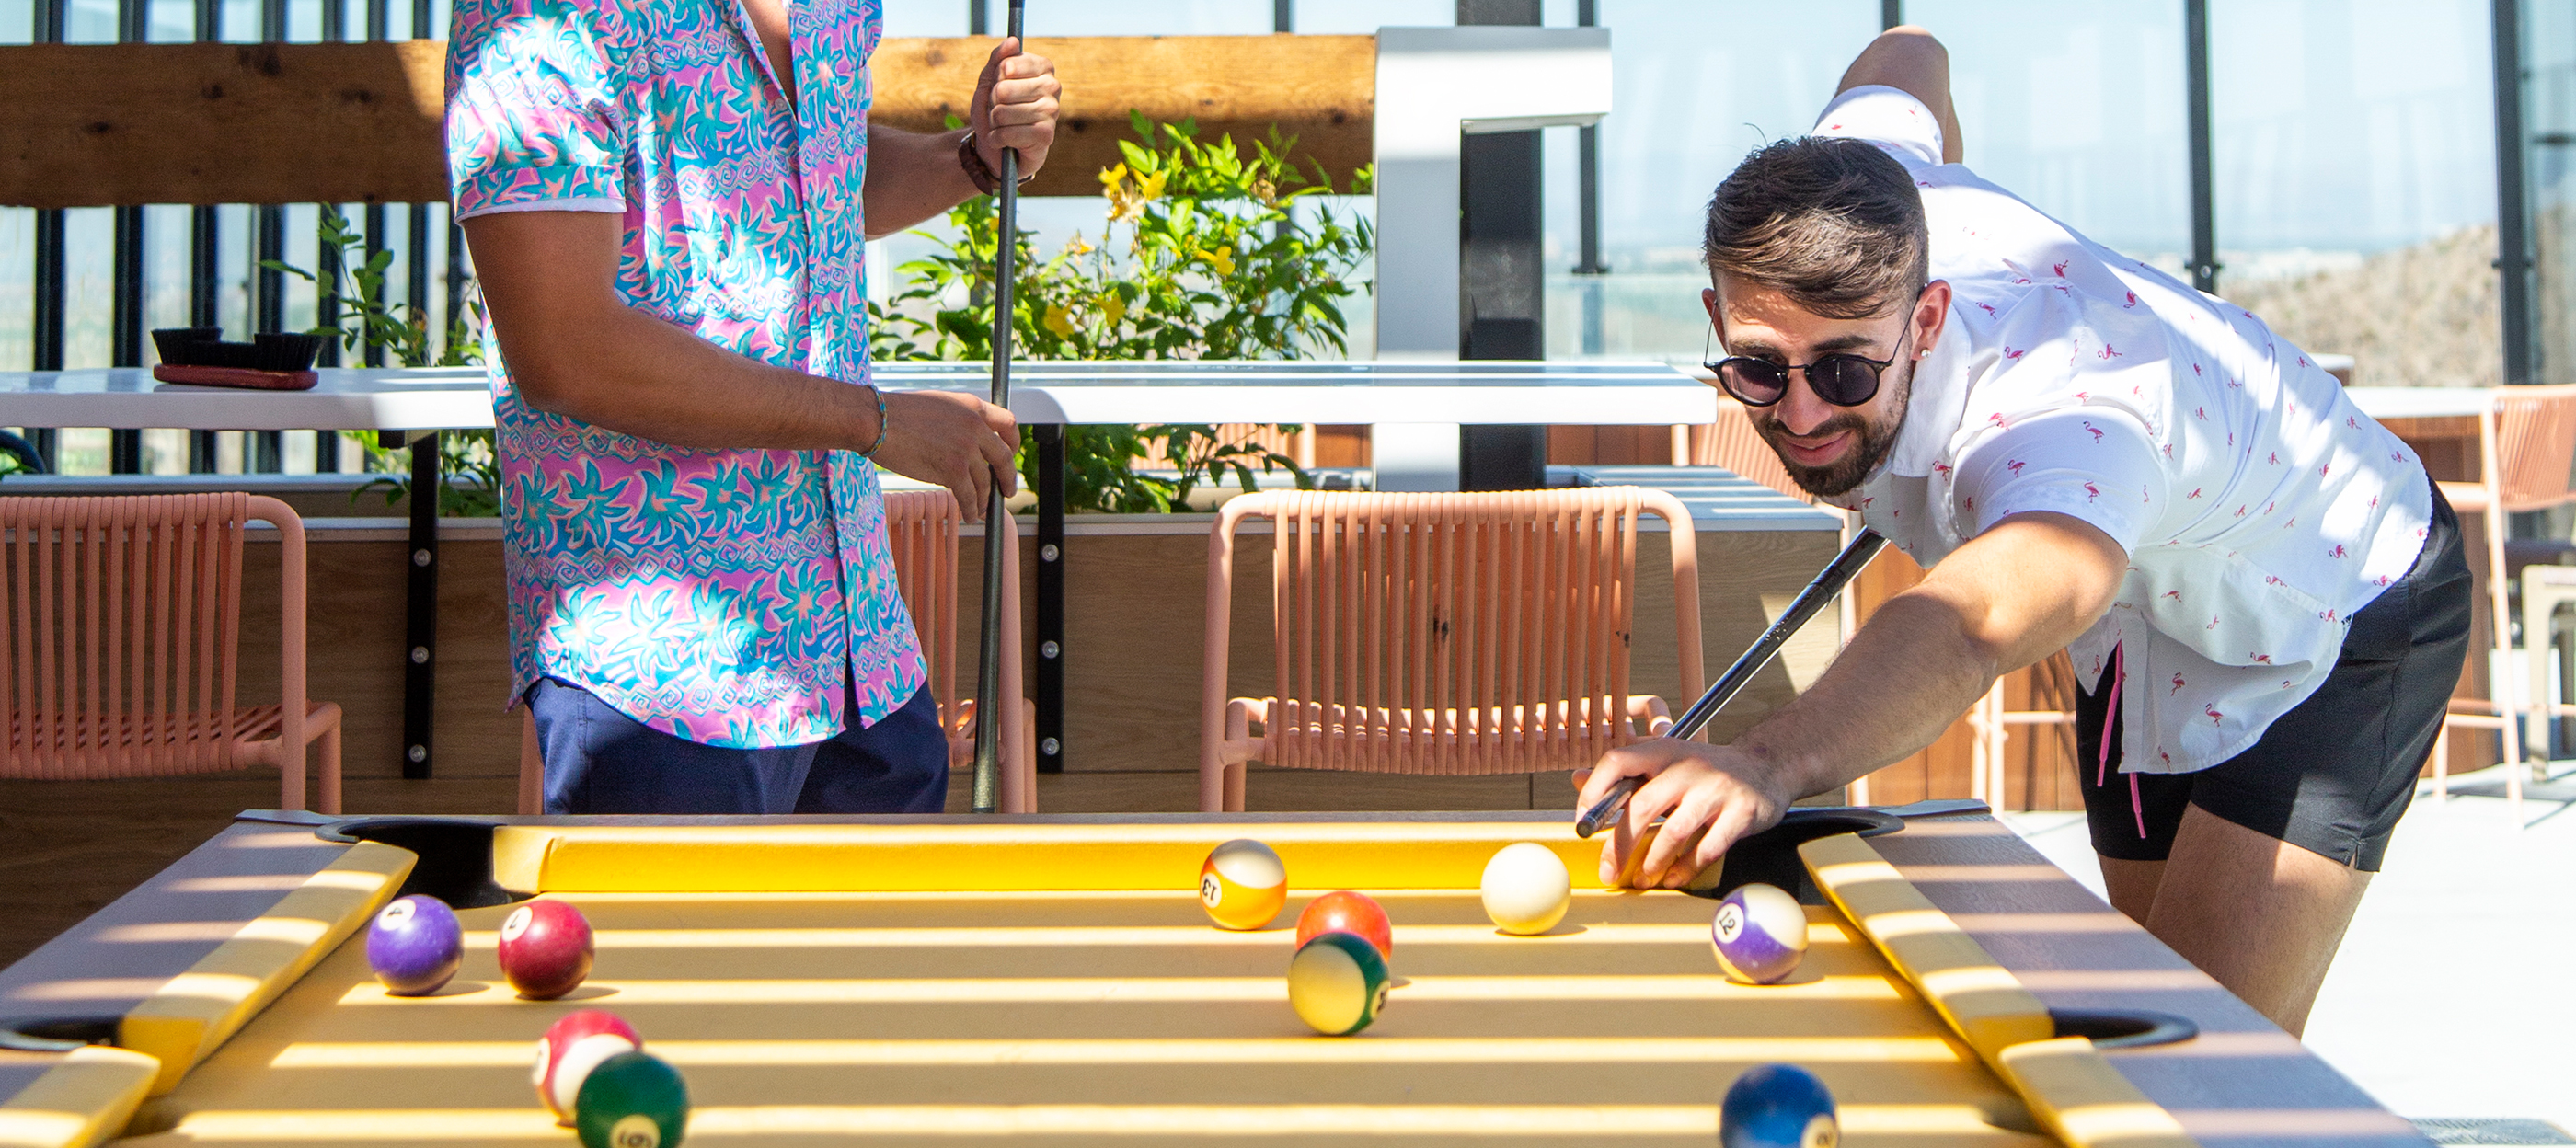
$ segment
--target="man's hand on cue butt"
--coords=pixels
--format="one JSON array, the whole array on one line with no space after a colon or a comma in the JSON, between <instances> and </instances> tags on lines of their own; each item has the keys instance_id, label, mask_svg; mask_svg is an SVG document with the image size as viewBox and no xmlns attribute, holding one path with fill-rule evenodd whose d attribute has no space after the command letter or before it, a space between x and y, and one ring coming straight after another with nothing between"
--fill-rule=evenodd
<instances>
[{"instance_id":1,"label":"man's hand on cue butt","mask_svg":"<svg viewBox=\"0 0 2576 1148\"><path fill-rule=\"evenodd\" d=\"M968 394L942 391L889 392L885 392L885 434L872 459L885 470L948 488L957 497L965 522L981 521L993 482L999 477L1005 498L1017 492L1013 457L1019 438L1012 412Z\"/></svg>"},{"instance_id":2,"label":"man's hand on cue butt","mask_svg":"<svg viewBox=\"0 0 2576 1148\"><path fill-rule=\"evenodd\" d=\"M1748 753L1726 745L1711 746L1659 737L1609 752L1591 770L1577 771L1578 808L1588 808L1624 776L1647 777L1615 822L1601 853L1600 879L1610 887L1680 888L1721 858L1734 842L1777 823L1793 799L1770 778L1774 771Z\"/></svg>"},{"instance_id":3,"label":"man's hand on cue butt","mask_svg":"<svg viewBox=\"0 0 2576 1148\"><path fill-rule=\"evenodd\" d=\"M1043 167L1054 137L1061 88L1049 58L1020 51L1020 41L1006 38L995 47L979 77L967 123L976 134L977 150L993 172L1000 172L1002 148L1018 151L1021 178L1033 175Z\"/></svg>"}]
</instances>

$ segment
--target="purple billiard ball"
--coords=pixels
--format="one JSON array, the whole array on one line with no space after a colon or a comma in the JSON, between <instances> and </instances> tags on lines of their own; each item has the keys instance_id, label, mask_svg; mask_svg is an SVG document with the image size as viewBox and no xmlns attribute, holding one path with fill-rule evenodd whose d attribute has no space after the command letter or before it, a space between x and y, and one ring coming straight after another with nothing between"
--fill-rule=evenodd
<instances>
[{"instance_id":1,"label":"purple billiard ball","mask_svg":"<svg viewBox=\"0 0 2576 1148\"><path fill-rule=\"evenodd\" d=\"M372 919L367 940L367 959L376 976L393 996L421 996L435 993L452 979L462 963L462 928L456 916L444 902L428 895L407 895L391 901Z\"/></svg>"}]
</instances>

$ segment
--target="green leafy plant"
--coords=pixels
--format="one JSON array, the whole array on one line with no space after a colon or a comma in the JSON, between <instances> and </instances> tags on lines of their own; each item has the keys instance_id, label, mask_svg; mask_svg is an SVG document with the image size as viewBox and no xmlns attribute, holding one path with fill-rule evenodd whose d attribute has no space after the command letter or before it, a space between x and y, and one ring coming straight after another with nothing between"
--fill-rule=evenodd
<instances>
[{"instance_id":1,"label":"green leafy plant","mask_svg":"<svg viewBox=\"0 0 2576 1148\"><path fill-rule=\"evenodd\" d=\"M320 204L319 244L337 253L337 271L327 283L317 274L281 261L263 260L261 266L313 282L320 302L338 304L337 324L314 327L309 333L338 340L347 352L379 347L387 360L400 367L465 366L481 362L478 333L486 318L477 290L469 279L464 314L453 316L443 341L432 341L427 308L418 303L390 304L385 297L393 254L389 249L368 254L365 239L332 204ZM441 474L448 479L440 490L440 515L455 517L490 517L499 514L499 466L491 430L447 430L440 434ZM369 492L381 493L389 506L410 495L409 450L382 446L375 432L343 431L342 437L362 449L368 471L379 476L352 494L353 502Z\"/></svg>"},{"instance_id":2,"label":"green leafy plant","mask_svg":"<svg viewBox=\"0 0 2576 1148\"><path fill-rule=\"evenodd\" d=\"M1156 126L1131 112L1136 141L1120 141L1123 162L1099 173L1108 212L1096 243L1078 232L1043 258L1027 230L1017 235L1018 301L1012 320L1016 347L1032 360L1267 359L1348 352L1342 302L1367 289L1356 275L1373 251L1374 231L1364 218L1343 218L1318 199L1336 192L1321 164L1304 174L1286 160L1294 138L1256 140L1247 159L1228 137L1202 144L1193 121ZM1208 424L1067 427L1068 506L1115 513L1181 508L1196 487L1230 482L1249 492L1260 474L1287 471L1302 488L1313 484L1292 459L1252 444L1228 441ZM999 216L992 198L977 196L947 214L952 231L928 257L901 265L906 283L885 308L872 305L872 353L879 359L989 360ZM1159 453L1178 471L1172 478L1141 471L1136 464ZM1033 483L1033 440L1024 438L1021 466ZM1348 192L1367 194L1371 174L1363 168Z\"/></svg>"}]
</instances>

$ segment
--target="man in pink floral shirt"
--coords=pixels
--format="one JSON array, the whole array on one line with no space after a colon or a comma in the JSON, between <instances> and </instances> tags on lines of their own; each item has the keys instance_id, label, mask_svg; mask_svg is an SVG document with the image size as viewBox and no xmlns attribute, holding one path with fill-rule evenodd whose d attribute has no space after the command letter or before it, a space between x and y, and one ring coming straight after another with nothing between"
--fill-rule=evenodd
<instances>
[{"instance_id":1,"label":"man in pink floral shirt","mask_svg":"<svg viewBox=\"0 0 2576 1148\"><path fill-rule=\"evenodd\" d=\"M944 805L947 758L913 625L896 590L877 467L947 486L973 519L993 481L1011 481L1012 416L964 394L878 392L868 381L864 239L917 224L992 186L1004 147L1034 174L1051 145L1059 89L1049 63L1006 40L993 51L971 100L970 131L928 137L869 124L869 60L881 34L880 0L458 0L449 56L447 135L455 199L493 320L487 336L502 470L514 692L531 706L545 754L547 811L733 813L935 811Z\"/></svg>"}]
</instances>

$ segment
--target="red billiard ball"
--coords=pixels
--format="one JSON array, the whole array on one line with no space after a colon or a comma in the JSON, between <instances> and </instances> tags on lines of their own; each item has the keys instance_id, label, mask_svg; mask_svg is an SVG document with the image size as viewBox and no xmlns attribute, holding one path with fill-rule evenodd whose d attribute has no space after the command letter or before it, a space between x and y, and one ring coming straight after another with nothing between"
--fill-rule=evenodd
<instances>
[{"instance_id":1,"label":"red billiard ball","mask_svg":"<svg viewBox=\"0 0 2576 1148\"><path fill-rule=\"evenodd\" d=\"M564 902L540 899L526 903L513 910L501 926L498 944L498 960L506 980L525 999L544 1000L558 998L581 984L592 967L594 952L592 930L578 910Z\"/></svg>"},{"instance_id":2,"label":"red billiard ball","mask_svg":"<svg viewBox=\"0 0 2576 1148\"><path fill-rule=\"evenodd\" d=\"M1392 939L1389 919L1379 904L1365 894L1344 890L1327 893L1314 899L1299 915L1296 934L1297 943L1300 947L1321 933L1336 931L1349 932L1368 940L1383 958L1391 959Z\"/></svg>"},{"instance_id":3,"label":"red billiard ball","mask_svg":"<svg viewBox=\"0 0 2576 1148\"><path fill-rule=\"evenodd\" d=\"M611 1013L599 1010L580 1010L558 1019L538 1042L533 1081L541 1100L563 1127L573 1127L576 1103L583 1080L603 1061L619 1053L639 1050L643 1044L639 1034L626 1021Z\"/></svg>"}]
</instances>

